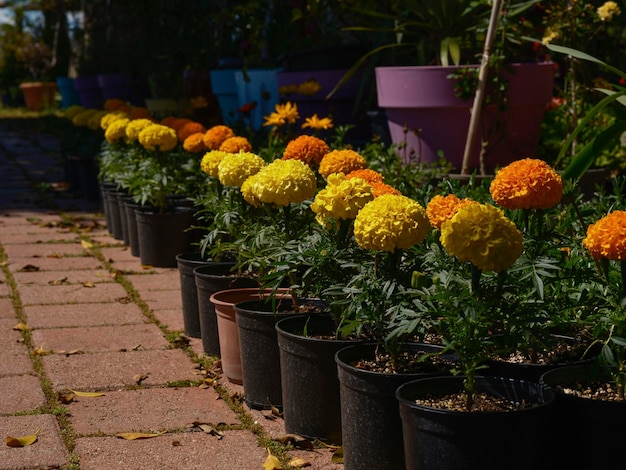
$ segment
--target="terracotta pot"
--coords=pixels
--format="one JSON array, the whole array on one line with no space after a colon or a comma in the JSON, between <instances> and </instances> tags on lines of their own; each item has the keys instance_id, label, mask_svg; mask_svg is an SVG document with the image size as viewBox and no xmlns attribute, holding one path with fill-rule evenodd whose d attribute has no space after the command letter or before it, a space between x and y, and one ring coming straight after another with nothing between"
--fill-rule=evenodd
<instances>
[{"instance_id":1,"label":"terracotta pot","mask_svg":"<svg viewBox=\"0 0 626 470\"><path fill-rule=\"evenodd\" d=\"M47 107L51 107L54 103L55 94L57 91L57 85L53 82L28 82L26 83L21 83L19 86L23 93L26 106L28 110L35 111L40 111Z\"/></svg>"}]
</instances>

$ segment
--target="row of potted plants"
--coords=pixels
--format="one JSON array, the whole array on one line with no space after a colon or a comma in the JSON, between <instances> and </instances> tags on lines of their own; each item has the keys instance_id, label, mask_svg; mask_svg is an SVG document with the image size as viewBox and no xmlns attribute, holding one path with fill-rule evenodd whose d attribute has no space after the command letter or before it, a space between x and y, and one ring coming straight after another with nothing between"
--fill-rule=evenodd
<instances>
[{"instance_id":1,"label":"row of potted plants","mask_svg":"<svg viewBox=\"0 0 626 470\"><path fill-rule=\"evenodd\" d=\"M254 154L251 142L224 125L205 129L199 123L174 118L155 123L150 117L130 118L139 110L111 102L99 121L106 140L100 159L101 178L128 190L137 203L150 203L159 213L178 203L172 194L193 201L199 251L206 261L234 257L233 271L250 275L271 292L286 284L297 298L322 298L328 305L333 337L374 341L392 369L401 366L406 342L431 342L444 348L435 354L452 353L456 356L449 371L464 378L463 408L478 407L483 389L480 374L493 372L509 356L536 364L550 360L550 353L564 335L584 347L571 353L580 360L591 345L600 345L599 359L612 374L618 390L623 388L623 279L609 260L623 260L624 241L620 177L612 192L598 192L592 202L584 200L570 179L565 180L546 163L532 158L519 160L500 170L493 179L469 184L436 176L436 166L402 162L395 148L373 143L357 150L344 146L341 129L327 139L292 133L299 112L290 102L280 106L264 120L270 129L270 142ZM331 121L312 117L307 122L314 132L332 126ZM540 387L535 395L546 400L550 394ZM286 427L294 414L285 404ZM350 452L346 443L347 461L359 452ZM421 363L433 353L420 354ZM286 373L298 367L284 366ZM530 380L539 382L537 371Z\"/></svg>"}]
</instances>

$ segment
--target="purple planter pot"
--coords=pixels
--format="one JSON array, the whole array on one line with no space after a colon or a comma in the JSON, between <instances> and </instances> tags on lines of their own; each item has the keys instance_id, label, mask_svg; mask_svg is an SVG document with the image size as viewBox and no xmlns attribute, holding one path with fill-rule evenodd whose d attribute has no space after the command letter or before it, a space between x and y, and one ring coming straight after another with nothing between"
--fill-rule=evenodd
<instances>
[{"instance_id":1,"label":"purple planter pot","mask_svg":"<svg viewBox=\"0 0 626 470\"><path fill-rule=\"evenodd\" d=\"M406 161L437 162L439 151L457 170L461 169L473 100L464 101L456 96L454 90L455 80L447 77L460 67L425 66L421 67L376 67L376 77L378 104L386 112L391 139L394 144L400 144L406 141L406 148L399 150ZM483 110L480 128L489 132L496 122L501 128L491 141L485 160L486 168L492 171L497 167L535 154L544 112L552 97L554 72L553 63L534 63L512 64L513 72L506 77L509 81L507 110L499 113L491 106ZM477 138L472 153L470 166L473 170L479 167L480 138Z\"/></svg>"},{"instance_id":2,"label":"purple planter pot","mask_svg":"<svg viewBox=\"0 0 626 470\"><path fill-rule=\"evenodd\" d=\"M93 76L94 77L78 77L74 79L74 87L80 98L80 103L84 108L93 109L101 109L103 105L103 99L97 77Z\"/></svg>"}]
</instances>

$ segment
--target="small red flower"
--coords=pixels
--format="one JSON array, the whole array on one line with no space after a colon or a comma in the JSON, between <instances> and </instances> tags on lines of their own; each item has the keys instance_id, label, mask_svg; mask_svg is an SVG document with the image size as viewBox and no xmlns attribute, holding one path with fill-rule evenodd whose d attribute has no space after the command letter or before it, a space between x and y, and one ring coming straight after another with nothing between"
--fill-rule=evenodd
<instances>
[{"instance_id":1,"label":"small red flower","mask_svg":"<svg viewBox=\"0 0 626 470\"><path fill-rule=\"evenodd\" d=\"M252 101L252 102L247 103L242 106L238 109L238 112L247 116L257 107L257 103L256 101Z\"/></svg>"}]
</instances>

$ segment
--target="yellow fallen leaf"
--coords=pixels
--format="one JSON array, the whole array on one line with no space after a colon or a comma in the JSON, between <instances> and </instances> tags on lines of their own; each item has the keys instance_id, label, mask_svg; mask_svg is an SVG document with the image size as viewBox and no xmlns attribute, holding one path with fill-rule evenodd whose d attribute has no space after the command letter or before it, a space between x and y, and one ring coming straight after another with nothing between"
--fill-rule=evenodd
<instances>
[{"instance_id":1,"label":"yellow fallen leaf","mask_svg":"<svg viewBox=\"0 0 626 470\"><path fill-rule=\"evenodd\" d=\"M70 388L70 391L79 397L84 397L88 398L93 397L98 397L106 395L104 394L106 393L98 392L84 392L72 390Z\"/></svg>"},{"instance_id":2,"label":"yellow fallen leaf","mask_svg":"<svg viewBox=\"0 0 626 470\"><path fill-rule=\"evenodd\" d=\"M83 282L82 284L84 287L93 288L95 287L95 284L91 282Z\"/></svg>"},{"instance_id":3,"label":"yellow fallen leaf","mask_svg":"<svg viewBox=\"0 0 626 470\"><path fill-rule=\"evenodd\" d=\"M28 326L22 322L21 322L13 326L13 330L17 330L22 331L28 330Z\"/></svg>"},{"instance_id":4,"label":"yellow fallen leaf","mask_svg":"<svg viewBox=\"0 0 626 470\"><path fill-rule=\"evenodd\" d=\"M18 437L6 436L6 445L10 447L23 447L31 445L37 441L37 437L41 429L37 429L34 434L26 436Z\"/></svg>"},{"instance_id":5,"label":"yellow fallen leaf","mask_svg":"<svg viewBox=\"0 0 626 470\"><path fill-rule=\"evenodd\" d=\"M81 240L81 245L83 249L89 249L93 248L93 244L85 240Z\"/></svg>"},{"instance_id":6,"label":"yellow fallen leaf","mask_svg":"<svg viewBox=\"0 0 626 470\"><path fill-rule=\"evenodd\" d=\"M49 351L46 350L42 347L44 346L40 346L32 352L34 353L32 354L39 356L41 356L49 354Z\"/></svg>"},{"instance_id":7,"label":"yellow fallen leaf","mask_svg":"<svg viewBox=\"0 0 626 470\"><path fill-rule=\"evenodd\" d=\"M131 440L144 439L156 437L160 436L166 433L165 432L164 430L163 432L157 433L119 433L115 434L115 436L126 440Z\"/></svg>"},{"instance_id":8,"label":"yellow fallen leaf","mask_svg":"<svg viewBox=\"0 0 626 470\"><path fill-rule=\"evenodd\" d=\"M302 468L306 467L311 466L311 463L307 461L300 457L296 457L289 461L289 465L298 468Z\"/></svg>"},{"instance_id":9,"label":"yellow fallen leaf","mask_svg":"<svg viewBox=\"0 0 626 470\"><path fill-rule=\"evenodd\" d=\"M267 452L268 450L268 456L265 461L263 465L263 469L266 470L281 470L282 468L281 464L279 459L271 454L271 452L268 447Z\"/></svg>"}]
</instances>

